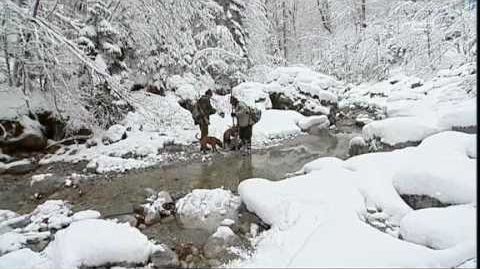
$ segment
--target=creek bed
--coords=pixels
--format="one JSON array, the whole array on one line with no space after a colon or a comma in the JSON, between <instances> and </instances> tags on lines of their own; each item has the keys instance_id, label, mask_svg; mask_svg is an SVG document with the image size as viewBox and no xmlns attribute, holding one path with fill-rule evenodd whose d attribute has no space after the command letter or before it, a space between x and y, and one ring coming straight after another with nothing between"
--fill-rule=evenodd
<instances>
[{"instance_id":1,"label":"creek bed","mask_svg":"<svg viewBox=\"0 0 480 269\"><path fill-rule=\"evenodd\" d=\"M237 152L223 152L213 155L204 162L196 161L153 167L145 169L127 172L122 174L96 175L91 179L82 181L78 188L67 188L63 187L39 200L31 199L31 192L27 178L25 180L0 178L3 187L0 191L0 208L25 213L34 209L36 205L48 199L60 199L70 201L73 205L73 211L89 209L98 210L103 216L107 215L132 212L133 206L143 204L148 194L147 189L157 191L168 191L175 200L195 189L212 189L222 187L236 193L238 185L242 180L256 177L277 180L284 178L286 174L299 170L306 163L320 157L331 156L343 159L347 158L349 140L358 134L358 130L353 129L349 132L324 132L314 135L303 135L284 141L279 145L253 151L251 156L244 156ZM191 229L187 228L175 219L168 222L153 225L141 230L149 237L174 248L179 244L190 243L201 248L212 232L200 229ZM248 226L256 221L254 217L248 216L249 212L243 211L239 220L238 226ZM65 174L66 167L61 165L52 165L48 172L56 174ZM240 234L244 246L248 249L248 241L244 234ZM70 166L79 171L81 164ZM197 265L204 266L209 263Z\"/></svg>"}]
</instances>

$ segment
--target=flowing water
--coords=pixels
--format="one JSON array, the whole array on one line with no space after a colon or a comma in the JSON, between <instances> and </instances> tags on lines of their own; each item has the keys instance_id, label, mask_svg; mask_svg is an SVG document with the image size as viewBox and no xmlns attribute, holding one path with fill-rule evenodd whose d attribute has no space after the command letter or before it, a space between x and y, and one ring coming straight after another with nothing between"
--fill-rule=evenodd
<instances>
[{"instance_id":1,"label":"flowing water","mask_svg":"<svg viewBox=\"0 0 480 269\"><path fill-rule=\"evenodd\" d=\"M321 132L320 134L299 136L267 149L254 150L251 156L244 156L237 152L224 152L210 155L206 161L175 164L167 166L156 167L114 175L105 178L99 177L81 183L80 188L60 188L52 194L39 201L29 199L28 187L26 181L3 181L8 187L0 189L0 208L23 212L30 212L39 203L46 199L62 199L70 201L74 207L74 211L89 209L100 211L104 215L116 214L124 212L131 212L134 205L144 204L147 193L146 189L157 191L168 191L175 199L184 195L194 189L209 189L222 187L231 190L236 193L238 184L243 180L255 177L277 180L284 178L286 174L299 170L306 163L320 157L327 156L333 156L346 159L348 150L348 144L351 138L359 134L355 131L335 133ZM151 226L142 231L150 237L171 246L180 243L193 243L197 245L203 244L211 232L185 228L177 221L170 222ZM240 216L240 221L251 222L251 217L244 220Z\"/></svg>"}]
</instances>

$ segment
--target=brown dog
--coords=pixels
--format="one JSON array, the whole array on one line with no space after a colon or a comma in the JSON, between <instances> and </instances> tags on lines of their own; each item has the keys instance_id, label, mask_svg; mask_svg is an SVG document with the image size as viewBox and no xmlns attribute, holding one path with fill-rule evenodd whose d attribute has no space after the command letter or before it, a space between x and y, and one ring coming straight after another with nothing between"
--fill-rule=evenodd
<instances>
[{"instance_id":1,"label":"brown dog","mask_svg":"<svg viewBox=\"0 0 480 269\"><path fill-rule=\"evenodd\" d=\"M226 130L223 135L223 143L225 148L233 146L236 146L231 142L235 142L234 139L237 139L238 134L239 130L238 126L233 126ZM236 141L237 143L238 145L238 141Z\"/></svg>"},{"instance_id":2,"label":"brown dog","mask_svg":"<svg viewBox=\"0 0 480 269\"><path fill-rule=\"evenodd\" d=\"M217 145L222 148L223 148L223 143L218 138L211 136L207 136L202 139L198 138L198 133L195 137L200 141L201 149L201 151L205 152L208 149L207 144L210 145L213 152L218 152L217 147Z\"/></svg>"}]
</instances>

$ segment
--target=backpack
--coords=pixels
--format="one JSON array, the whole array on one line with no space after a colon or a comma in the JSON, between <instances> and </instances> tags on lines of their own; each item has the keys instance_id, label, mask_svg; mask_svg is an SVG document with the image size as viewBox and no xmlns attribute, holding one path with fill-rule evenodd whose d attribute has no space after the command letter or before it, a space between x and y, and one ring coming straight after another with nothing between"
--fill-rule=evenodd
<instances>
[{"instance_id":1,"label":"backpack","mask_svg":"<svg viewBox=\"0 0 480 269\"><path fill-rule=\"evenodd\" d=\"M198 124L200 120L202 115L201 114L200 108L198 102L197 102L193 105L191 113L195 124Z\"/></svg>"},{"instance_id":2,"label":"backpack","mask_svg":"<svg viewBox=\"0 0 480 269\"><path fill-rule=\"evenodd\" d=\"M262 111L260 109L256 108L251 108L249 113L250 119L254 124L261 120Z\"/></svg>"}]
</instances>

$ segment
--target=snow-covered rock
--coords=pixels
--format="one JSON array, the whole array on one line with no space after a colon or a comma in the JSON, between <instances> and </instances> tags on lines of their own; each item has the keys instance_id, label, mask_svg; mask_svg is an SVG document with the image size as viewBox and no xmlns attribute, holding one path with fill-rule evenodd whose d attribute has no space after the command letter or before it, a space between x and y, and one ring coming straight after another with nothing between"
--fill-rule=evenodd
<instances>
[{"instance_id":1,"label":"snow-covered rock","mask_svg":"<svg viewBox=\"0 0 480 269\"><path fill-rule=\"evenodd\" d=\"M297 135L302 133L301 129L298 127L297 123L304 118L301 114L295 111L291 111L275 110L267 110L262 113L262 119L258 123L253 126L253 131L252 142L254 146L257 145L267 144L276 139L283 139Z\"/></svg>"},{"instance_id":2,"label":"snow-covered rock","mask_svg":"<svg viewBox=\"0 0 480 269\"><path fill-rule=\"evenodd\" d=\"M475 75L456 71L452 76L452 70L441 70L436 77L425 81L421 79L400 74L394 75L391 79L375 83L364 83L355 87L349 88L341 95L342 99L339 106L344 107L350 105L363 106L374 106L386 111L387 119L375 122L368 123L368 119L362 118L360 125L365 124L363 131L364 137L367 141L376 137L384 143L390 145L412 142L418 142L431 135L442 131L453 130L467 130L471 132L476 129L476 95L471 93L471 85L475 85ZM441 75L446 72L449 76Z\"/></svg>"},{"instance_id":3,"label":"snow-covered rock","mask_svg":"<svg viewBox=\"0 0 480 269\"><path fill-rule=\"evenodd\" d=\"M262 220L271 225L271 229L260 234L256 240L255 251L252 256L234 265L236 267L455 267L475 257L476 243L467 240L442 250L436 250L401 240L368 225L362 220L367 216L366 207L374 207L383 213L378 218L388 218L389 225L397 225L404 216L408 216L413 210L407 206L393 186L393 178L400 173L415 167L429 169L428 165L439 167L452 167L473 161L466 155L475 145L475 135L453 132L444 132L425 139L420 145L390 152L363 154L343 161L335 158L320 158L302 169L306 174L275 182L259 178L244 180L239 186L239 193L248 210L258 215ZM470 199L464 199L461 203L472 203L471 193L475 188L457 190L454 186L456 178L452 178L450 189L443 195L450 196L460 196L459 192ZM475 168L471 167L464 172L462 182L474 183ZM423 180L415 176L410 182L414 185ZM429 233L431 228L426 228L422 234Z\"/></svg>"},{"instance_id":4,"label":"snow-covered rock","mask_svg":"<svg viewBox=\"0 0 480 269\"><path fill-rule=\"evenodd\" d=\"M394 118L388 118L383 120L371 122L363 127L362 132L364 139L368 141L374 140L378 138L383 143L392 146L402 143L411 142L420 142L425 138L440 131L432 121L427 121L417 117L398 117Z\"/></svg>"},{"instance_id":5,"label":"snow-covered rock","mask_svg":"<svg viewBox=\"0 0 480 269\"><path fill-rule=\"evenodd\" d=\"M30 222L23 230L28 231L35 231L64 228L70 224L72 220L70 216L72 213L70 204L64 201L60 200L47 200L42 204L37 206L33 212L31 213L29 218Z\"/></svg>"},{"instance_id":6,"label":"snow-covered rock","mask_svg":"<svg viewBox=\"0 0 480 269\"><path fill-rule=\"evenodd\" d=\"M372 120L368 115L364 114L359 114L355 119L355 123L357 126L362 127L369 123L373 122L373 118Z\"/></svg>"},{"instance_id":7,"label":"snow-covered rock","mask_svg":"<svg viewBox=\"0 0 480 269\"><path fill-rule=\"evenodd\" d=\"M266 85L261 83L253 82L245 82L240 84L232 89L232 95L249 106L252 107L256 107L263 110L272 108L272 105L269 96L265 89Z\"/></svg>"},{"instance_id":8,"label":"snow-covered rock","mask_svg":"<svg viewBox=\"0 0 480 269\"><path fill-rule=\"evenodd\" d=\"M163 217L169 216L174 214L175 209L175 205L169 193L165 191L162 191L157 194L147 199L151 202L143 205L145 216L145 222L147 225L152 223L158 220Z\"/></svg>"},{"instance_id":9,"label":"snow-covered rock","mask_svg":"<svg viewBox=\"0 0 480 269\"><path fill-rule=\"evenodd\" d=\"M176 202L176 212L179 219L185 227L202 228L208 230L215 230L225 218L236 219L237 217L237 211L240 205L240 198L232 194L231 191L219 188L211 190L201 189L196 189Z\"/></svg>"},{"instance_id":10,"label":"snow-covered rock","mask_svg":"<svg viewBox=\"0 0 480 269\"><path fill-rule=\"evenodd\" d=\"M96 219L100 218L101 215L100 212L93 210L87 210L78 212L72 215L72 221L79 221L87 219Z\"/></svg>"},{"instance_id":11,"label":"snow-covered rock","mask_svg":"<svg viewBox=\"0 0 480 269\"><path fill-rule=\"evenodd\" d=\"M315 127L321 129L327 129L330 125L330 123L327 116L323 115L319 115L321 116L310 116L303 119L298 122L298 126L300 127L302 131L306 131L313 127Z\"/></svg>"},{"instance_id":12,"label":"snow-covered rock","mask_svg":"<svg viewBox=\"0 0 480 269\"><path fill-rule=\"evenodd\" d=\"M205 256L210 259L214 259L214 258L218 259L223 257L227 251L228 248L239 244L240 241L238 237L229 227L223 226L219 226L214 234L209 237L203 247L203 252Z\"/></svg>"},{"instance_id":13,"label":"snow-covered rock","mask_svg":"<svg viewBox=\"0 0 480 269\"><path fill-rule=\"evenodd\" d=\"M369 149L367 144L363 138L358 136L353 138L349 141L349 147L348 152L349 156L354 156L362 154L367 153Z\"/></svg>"},{"instance_id":14,"label":"snow-covered rock","mask_svg":"<svg viewBox=\"0 0 480 269\"><path fill-rule=\"evenodd\" d=\"M161 247L155 245L147 239L147 237L134 228L127 224L119 224L111 221L90 219L72 223L69 227L56 233L54 241L51 242L44 251L46 256L51 260L54 268L78 268L82 266L87 266L91 267L124 262L131 264L139 264L146 263L152 253Z\"/></svg>"},{"instance_id":15,"label":"snow-covered rock","mask_svg":"<svg viewBox=\"0 0 480 269\"><path fill-rule=\"evenodd\" d=\"M441 208L432 208L417 210L408 214L401 220L400 227L400 234L404 240L436 249L448 249L466 241L468 242L475 243L476 233L476 229L475 225L476 219L476 207L468 205L460 205Z\"/></svg>"},{"instance_id":16,"label":"snow-covered rock","mask_svg":"<svg viewBox=\"0 0 480 269\"><path fill-rule=\"evenodd\" d=\"M324 100L331 103L337 103L337 97L333 92L342 87L342 84L332 77L314 71L308 68L301 66L295 66L293 67L280 67L275 69L267 75L267 82L276 82L283 86L291 85L297 88L299 92L307 94L320 100Z\"/></svg>"},{"instance_id":17,"label":"snow-covered rock","mask_svg":"<svg viewBox=\"0 0 480 269\"><path fill-rule=\"evenodd\" d=\"M5 147L11 151L15 152L20 151L36 151L41 150L45 148L47 144L47 139L44 134L44 127L37 121L32 119L25 115L22 115L18 121L18 123L23 127L21 134L12 138L7 139L0 144L0 147Z\"/></svg>"},{"instance_id":18,"label":"snow-covered rock","mask_svg":"<svg viewBox=\"0 0 480 269\"><path fill-rule=\"evenodd\" d=\"M21 248L25 245L27 241L25 236L19 233L15 232L6 232L8 233L1 234L0 237L0 255L3 255L9 252L11 252L17 250Z\"/></svg>"}]
</instances>

